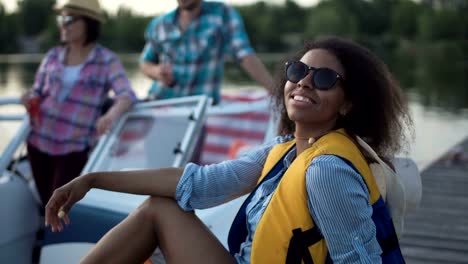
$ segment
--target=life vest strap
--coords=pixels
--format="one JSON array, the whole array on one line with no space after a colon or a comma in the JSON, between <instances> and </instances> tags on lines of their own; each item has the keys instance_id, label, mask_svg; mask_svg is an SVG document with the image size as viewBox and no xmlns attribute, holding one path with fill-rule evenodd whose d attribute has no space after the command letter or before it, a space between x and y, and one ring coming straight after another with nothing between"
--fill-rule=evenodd
<instances>
[{"instance_id":1,"label":"life vest strap","mask_svg":"<svg viewBox=\"0 0 468 264\"><path fill-rule=\"evenodd\" d=\"M247 225L247 218L246 209L252 198L255 194L257 190L266 180L270 179L279 173L284 167L284 159L289 150L275 165L272 169L262 180L255 188L246 199L243 203L237 214L234 219L228 234L228 244L230 253L233 257L235 254L240 252L240 247L241 243L245 242L247 238L248 234Z\"/></svg>"},{"instance_id":2,"label":"life vest strap","mask_svg":"<svg viewBox=\"0 0 468 264\"><path fill-rule=\"evenodd\" d=\"M293 234L289 244L286 260L286 264L300 264L303 259L304 264L312 264L314 263L308 248L312 245L318 242L323 239L323 237L318 228L315 225L313 228L303 231L299 228L292 230Z\"/></svg>"},{"instance_id":3,"label":"life vest strap","mask_svg":"<svg viewBox=\"0 0 468 264\"><path fill-rule=\"evenodd\" d=\"M382 256L384 256L392 252L396 249L399 249L399 244L398 239L395 233L392 234L386 238L378 241L383 253L382 252Z\"/></svg>"}]
</instances>

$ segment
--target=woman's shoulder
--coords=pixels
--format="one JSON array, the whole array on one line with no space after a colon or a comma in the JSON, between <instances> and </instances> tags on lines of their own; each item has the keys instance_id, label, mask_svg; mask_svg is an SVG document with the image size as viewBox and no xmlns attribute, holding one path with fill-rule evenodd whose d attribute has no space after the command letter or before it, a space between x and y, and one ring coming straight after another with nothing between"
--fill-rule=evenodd
<instances>
[{"instance_id":1,"label":"woman's shoulder","mask_svg":"<svg viewBox=\"0 0 468 264\"><path fill-rule=\"evenodd\" d=\"M46 56L57 56L66 49L64 48L66 47L59 45L51 47L46 53Z\"/></svg>"},{"instance_id":2,"label":"woman's shoulder","mask_svg":"<svg viewBox=\"0 0 468 264\"><path fill-rule=\"evenodd\" d=\"M345 182L358 180L360 182L362 181L362 177L350 162L336 155L325 154L318 156L311 161L307 170L307 174L311 176L309 180L313 181L316 184L335 184L338 182Z\"/></svg>"},{"instance_id":3,"label":"woman's shoulder","mask_svg":"<svg viewBox=\"0 0 468 264\"><path fill-rule=\"evenodd\" d=\"M61 55L64 51L66 49L62 46L54 46L47 51L42 59L42 63L44 64L46 63L55 62L59 61L59 59Z\"/></svg>"},{"instance_id":4,"label":"woman's shoulder","mask_svg":"<svg viewBox=\"0 0 468 264\"><path fill-rule=\"evenodd\" d=\"M118 57L116 53L110 49L98 43L97 43L94 49L95 55L97 60L100 60L104 62L108 62L113 60L118 59Z\"/></svg>"}]
</instances>

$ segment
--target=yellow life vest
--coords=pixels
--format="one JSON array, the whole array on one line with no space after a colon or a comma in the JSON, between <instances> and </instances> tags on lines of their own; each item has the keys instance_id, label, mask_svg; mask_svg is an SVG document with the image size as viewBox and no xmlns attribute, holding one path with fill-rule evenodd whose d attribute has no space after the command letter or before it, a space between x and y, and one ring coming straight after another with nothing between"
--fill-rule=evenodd
<instances>
[{"instance_id":1,"label":"yellow life vest","mask_svg":"<svg viewBox=\"0 0 468 264\"><path fill-rule=\"evenodd\" d=\"M301 263L302 260L306 263L322 264L329 260L327 245L314 223L307 206L306 171L314 157L322 155L336 155L350 162L362 177L368 188L370 194L369 201L371 205L378 204L379 208L374 211L379 214L376 218L391 224L376 224L378 230L382 225L385 231L377 230L384 238L381 246L385 254L389 253L388 263L404 263L398 244L397 238L387 210L380 195L376 182L364 157L356 145L344 131L340 129L326 134L296 158L282 177L255 231L252 243L251 263L255 264L272 263ZM288 153L295 144L295 139L274 147L268 155L259 183L283 161L283 157ZM293 248L302 243L306 244L306 248ZM310 259L302 259L305 250L311 254L305 254ZM298 260L297 249L300 255Z\"/></svg>"},{"instance_id":2,"label":"yellow life vest","mask_svg":"<svg viewBox=\"0 0 468 264\"><path fill-rule=\"evenodd\" d=\"M284 174L261 219L255 232L252 248L251 263L285 263L289 245L294 230L299 228L303 231L309 230L315 226L307 205L307 194L305 181L306 177L306 170L314 158L321 155L335 155L350 161L363 177L370 191L370 204L375 203L380 195L365 158L356 146L344 132L331 132L321 138L309 148L299 155ZM295 144L294 140L274 147L268 156L262 174L261 181L273 167L288 151ZM308 248L310 252L314 263L325 263L328 252L325 240L321 240Z\"/></svg>"}]
</instances>

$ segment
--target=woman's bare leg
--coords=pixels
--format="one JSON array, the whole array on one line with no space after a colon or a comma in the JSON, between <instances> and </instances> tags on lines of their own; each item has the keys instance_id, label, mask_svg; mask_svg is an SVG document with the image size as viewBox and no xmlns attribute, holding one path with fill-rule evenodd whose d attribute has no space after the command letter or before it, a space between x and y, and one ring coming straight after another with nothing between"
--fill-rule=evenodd
<instances>
[{"instance_id":1,"label":"woman's bare leg","mask_svg":"<svg viewBox=\"0 0 468 264\"><path fill-rule=\"evenodd\" d=\"M173 199L156 197L147 200L134 212L105 235L82 261L81 264L96 263L144 263L159 245L167 263L235 263L235 260L203 223L197 218L193 212L184 212Z\"/></svg>"}]
</instances>

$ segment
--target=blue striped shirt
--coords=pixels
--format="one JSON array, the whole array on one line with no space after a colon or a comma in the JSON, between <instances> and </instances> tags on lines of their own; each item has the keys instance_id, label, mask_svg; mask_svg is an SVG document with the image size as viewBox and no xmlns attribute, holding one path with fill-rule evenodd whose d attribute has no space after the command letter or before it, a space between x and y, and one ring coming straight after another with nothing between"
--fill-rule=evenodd
<instances>
[{"instance_id":1,"label":"blue striped shirt","mask_svg":"<svg viewBox=\"0 0 468 264\"><path fill-rule=\"evenodd\" d=\"M244 57L253 53L242 19L237 11L223 3L202 1L201 15L189 24L185 31L180 30L177 20L178 13L177 9L162 16L154 18L147 27L145 34L146 44L140 58L140 62L165 63L172 63L175 84L169 88L161 82L155 81L150 90L150 95L156 98L163 99L193 95L206 95L212 97L215 103L220 100L220 86L223 76L224 61L227 54L239 61Z\"/></svg>"},{"instance_id":2,"label":"blue striped shirt","mask_svg":"<svg viewBox=\"0 0 468 264\"><path fill-rule=\"evenodd\" d=\"M326 239L331 258L336 263L381 263L380 255L382 251L376 239L376 228L372 219L372 208L370 204L368 189L362 177L349 165L339 157L331 155L322 155L312 161L306 172L306 185L308 196L308 207L311 215ZM179 204L184 210L203 209L218 205L235 195L247 193L254 188L260 175L268 153L274 145L291 140L291 136L277 138L250 152L246 153L237 160L229 160L218 164L201 166L191 163L187 165L176 191L176 198ZM248 231L248 236L241 246L240 252L235 256L238 263L250 263L252 242L256 228L285 170L289 167L296 157L296 151L294 147L286 156L284 160L285 169L261 185L247 207Z\"/></svg>"}]
</instances>

